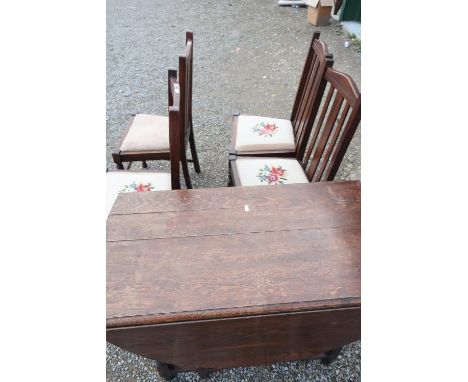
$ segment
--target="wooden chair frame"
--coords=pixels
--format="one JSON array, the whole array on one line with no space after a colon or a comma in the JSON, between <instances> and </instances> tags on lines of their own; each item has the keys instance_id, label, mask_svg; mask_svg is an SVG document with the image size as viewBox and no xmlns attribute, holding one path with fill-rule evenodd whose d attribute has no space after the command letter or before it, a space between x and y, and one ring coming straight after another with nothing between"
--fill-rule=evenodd
<instances>
[{"instance_id":1,"label":"wooden chair frame","mask_svg":"<svg viewBox=\"0 0 468 382\"><path fill-rule=\"evenodd\" d=\"M238 125L238 114L233 115L233 125L231 139L231 144L229 150L230 155L245 156L257 156L294 157L304 153L306 140L315 120L325 88L326 82L324 76L327 69L333 66L333 56L328 51L327 45L319 40L320 32L314 32L299 84L292 112L290 119L293 127L296 148L291 150L266 150L247 152L237 152L235 148Z\"/></svg>"},{"instance_id":2,"label":"wooden chair frame","mask_svg":"<svg viewBox=\"0 0 468 382\"><path fill-rule=\"evenodd\" d=\"M171 189L181 189L180 180L181 151L185 151L183 146L181 146L181 140L180 138L184 127L183 122L183 115L180 109L180 86L177 77L177 71L174 69L168 69L168 95L169 132L170 153L171 173Z\"/></svg>"},{"instance_id":3,"label":"wooden chair frame","mask_svg":"<svg viewBox=\"0 0 468 382\"><path fill-rule=\"evenodd\" d=\"M296 159L301 165L309 181L330 181L334 179L351 141L360 122L361 114L361 94L353 79L348 75L328 67L325 73L325 96L319 117L308 133L304 138L303 150L296 150ZM236 163L236 158L249 158L244 156L229 155L229 164L231 181L234 186L241 184ZM270 159L277 156L269 155Z\"/></svg>"},{"instance_id":4,"label":"wooden chair frame","mask_svg":"<svg viewBox=\"0 0 468 382\"><path fill-rule=\"evenodd\" d=\"M171 186L171 190L180 189L180 136L181 122L179 106L180 99L179 98L179 93L177 79L177 72L174 70L168 70L169 100L169 130L170 152L170 160L171 164L170 168ZM167 171L149 169L145 168L141 170L118 169L106 170L106 172L138 173L155 174L162 173L167 174Z\"/></svg>"},{"instance_id":5,"label":"wooden chair frame","mask_svg":"<svg viewBox=\"0 0 468 382\"><path fill-rule=\"evenodd\" d=\"M180 112L186 117L180 122L184 123L180 137L182 147L180 155L180 159L182 163L182 167L187 188L192 188L187 162L193 161L196 173L200 173L200 168L194 140L192 117L192 88L193 44L193 32L186 32L186 47L184 53L179 56L179 77L178 82L180 86L180 91L179 98L181 102L179 106ZM113 159L116 164L118 169L124 169L123 162L130 162L126 169L129 169L133 161L142 161L143 168L147 168L147 160L171 160L171 155L170 150L158 151L121 151L120 149L129 131L135 116L133 114L117 146L118 148L112 152ZM190 146L193 160L188 160L186 156L186 150L187 142ZM168 105L171 106L171 98L170 89L168 89Z\"/></svg>"},{"instance_id":6,"label":"wooden chair frame","mask_svg":"<svg viewBox=\"0 0 468 382\"><path fill-rule=\"evenodd\" d=\"M179 56L179 69L180 99L181 100L180 105L181 114L184 119L184 127L181 131L181 135L180 137L183 149L181 152L181 160L183 173L185 178L189 183L186 187L191 188L191 186L187 162L193 162L195 173L200 173L200 167L194 137L192 115L192 101L193 79L193 32L186 32L186 47L184 53ZM187 159L186 154L186 148L189 144L191 153L192 159Z\"/></svg>"}]
</instances>

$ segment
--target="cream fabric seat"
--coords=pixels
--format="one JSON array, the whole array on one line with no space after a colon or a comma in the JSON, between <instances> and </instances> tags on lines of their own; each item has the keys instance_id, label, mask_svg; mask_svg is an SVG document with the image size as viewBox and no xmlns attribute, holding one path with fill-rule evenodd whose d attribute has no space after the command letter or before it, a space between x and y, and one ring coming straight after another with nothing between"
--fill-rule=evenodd
<instances>
[{"instance_id":1,"label":"cream fabric seat","mask_svg":"<svg viewBox=\"0 0 468 382\"><path fill-rule=\"evenodd\" d=\"M241 186L273 185L278 184L305 183L309 183L309 182L300 163L295 158L237 158L236 164Z\"/></svg>"},{"instance_id":2,"label":"cream fabric seat","mask_svg":"<svg viewBox=\"0 0 468 382\"><path fill-rule=\"evenodd\" d=\"M295 139L292 125L289 120L258 116L242 115L238 115L237 126L236 143L235 148L237 152L243 152L281 150L295 150Z\"/></svg>"},{"instance_id":3,"label":"cream fabric seat","mask_svg":"<svg viewBox=\"0 0 468 382\"><path fill-rule=\"evenodd\" d=\"M145 114L137 114L134 118L129 130L121 146L120 150L125 152L128 151L169 151L169 117Z\"/></svg>"},{"instance_id":4,"label":"cream fabric seat","mask_svg":"<svg viewBox=\"0 0 468 382\"><path fill-rule=\"evenodd\" d=\"M119 193L126 192L139 192L154 191L171 190L171 176L170 172L145 172L118 171L106 173L107 191L107 197L106 204L108 216L116 200Z\"/></svg>"}]
</instances>

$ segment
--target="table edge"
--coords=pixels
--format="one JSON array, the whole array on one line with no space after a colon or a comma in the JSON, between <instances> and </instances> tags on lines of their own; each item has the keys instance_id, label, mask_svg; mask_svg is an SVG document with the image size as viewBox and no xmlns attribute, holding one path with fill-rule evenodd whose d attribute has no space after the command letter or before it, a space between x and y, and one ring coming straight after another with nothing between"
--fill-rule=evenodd
<instances>
[{"instance_id":1,"label":"table edge","mask_svg":"<svg viewBox=\"0 0 468 382\"><path fill-rule=\"evenodd\" d=\"M160 197L170 194L178 194L182 197L188 194L200 194L221 193L230 192L234 193L240 189L251 191L252 190L271 189L271 185L256 185L256 186L222 187L215 187L191 189L167 190L160 190L156 192L157 196ZM318 182L302 183L280 184L274 186L280 188L286 187L293 188L301 188L305 186L313 188L318 188L325 187L329 185L338 186L340 187L345 185L358 187L360 193L361 184L361 180L344 180L340 181L328 181ZM127 198L136 197L138 193L123 193L118 195L118 198L122 197ZM113 212L114 206L113 206L108 216L113 216L126 215L123 213L117 213ZM154 196L154 193L143 193L145 197ZM166 212L173 212L172 210L170 211L163 211ZM198 209L193 209L194 211L198 211ZM159 211L155 211L154 213L161 212ZM115 206L117 203L117 199L116 201Z\"/></svg>"},{"instance_id":2,"label":"table edge","mask_svg":"<svg viewBox=\"0 0 468 382\"><path fill-rule=\"evenodd\" d=\"M110 329L170 323L192 321L229 318L238 318L246 316L252 316L269 314L290 313L335 309L352 308L361 306L361 296L343 298L300 302L277 304L219 309L193 311L142 315L136 316L110 317L106 318L106 329Z\"/></svg>"}]
</instances>

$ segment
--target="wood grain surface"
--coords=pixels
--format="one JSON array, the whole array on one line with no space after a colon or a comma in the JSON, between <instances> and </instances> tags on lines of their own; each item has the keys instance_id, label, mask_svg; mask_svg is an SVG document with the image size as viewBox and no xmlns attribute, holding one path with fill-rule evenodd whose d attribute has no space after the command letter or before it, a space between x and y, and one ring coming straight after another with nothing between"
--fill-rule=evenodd
<instances>
[{"instance_id":1,"label":"wood grain surface","mask_svg":"<svg viewBox=\"0 0 468 382\"><path fill-rule=\"evenodd\" d=\"M232 367L257 365L303 359L321 358L324 352L341 347L360 338L360 308L349 308L296 313L292 313L185 322L112 329L107 330L107 339L112 343L136 354L175 366L176 370L216 369Z\"/></svg>"},{"instance_id":2,"label":"wood grain surface","mask_svg":"<svg viewBox=\"0 0 468 382\"><path fill-rule=\"evenodd\" d=\"M360 182L322 182L318 183L289 185L120 194L107 221L107 327L111 328L226 317L324 309L328 307L342 308L360 306Z\"/></svg>"},{"instance_id":3,"label":"wood grain surface","mask_svg":"<svg viewBox=\"0 0 468 382\"><path fill-rule=\"evenodd\" d=\"M109 215L136 214L178 211L219 210L226 209L233 210L244 210L245 205L248 205L250 210L283 209L293 208L300 209L306 207L314 207L324 211L343 204L360 209L360 181L346 181L344 182L323 182L319 184L297 184L270 186L211 188L187 190L150 192L126 194L120 194Z\"/></svg>"}]
</instances>

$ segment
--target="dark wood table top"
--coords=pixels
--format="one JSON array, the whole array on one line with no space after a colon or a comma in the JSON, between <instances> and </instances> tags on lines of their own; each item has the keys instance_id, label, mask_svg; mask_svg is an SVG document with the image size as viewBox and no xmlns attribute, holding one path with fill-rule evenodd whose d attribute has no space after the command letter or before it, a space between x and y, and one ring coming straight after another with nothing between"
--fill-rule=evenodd
<instances>
[{"instance_id":1,"label":"dark wood table top","mask_svg":"<svg viewBox=\"0 0 468 382\"><path fill-rule=\"evenodd\" d=\"M360 181L204 189L120 194L107 220L107 327L111 328L172 322L320 309L342 308L360 306Z\"/></svg>"}]
</instances>

